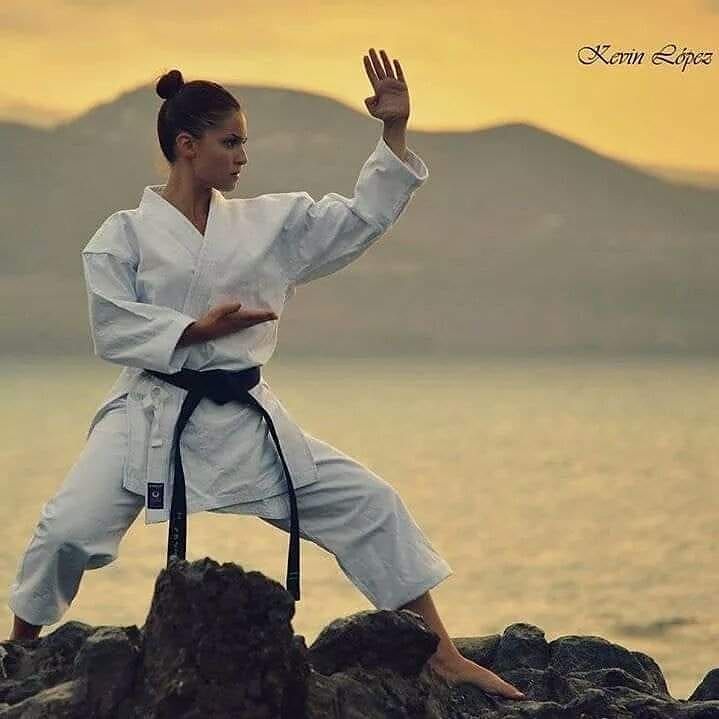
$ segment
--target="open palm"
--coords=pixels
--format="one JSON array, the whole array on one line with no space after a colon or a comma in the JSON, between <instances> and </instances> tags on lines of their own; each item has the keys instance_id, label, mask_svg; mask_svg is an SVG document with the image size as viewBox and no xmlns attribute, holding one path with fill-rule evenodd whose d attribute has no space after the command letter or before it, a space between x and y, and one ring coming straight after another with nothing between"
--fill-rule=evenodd
<instances>
[{"instance_id":1,"label":"open palm","mask_svg":"<svg viewBox=\"0 0 719 719\"><path fill-rule=\"evenodd\" d=\"M394 60L395 71L387 55L384 50L380 50L382 61L381 63L375 50L371 47L369 56L363 56L366 71L374 91L374 95L365 99L365 103L371 115L387 123L402 122L407 122L410 112L409 94L402 68L398 60Z\"/></svg>"}]
</instances>

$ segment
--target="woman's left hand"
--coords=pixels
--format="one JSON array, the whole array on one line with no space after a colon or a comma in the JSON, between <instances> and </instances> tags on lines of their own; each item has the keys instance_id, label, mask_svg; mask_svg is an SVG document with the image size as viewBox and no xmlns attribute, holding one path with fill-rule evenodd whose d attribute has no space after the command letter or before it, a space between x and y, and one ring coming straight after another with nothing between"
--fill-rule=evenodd
<instances>
[{"instance_id":1,"label":"woman's left hand","mask_svg":"<svg viewBox=\"0 0 719 719\"><path fill-rule=\"evenodd\" d=\"M389 124L407 122L410 114L409 94L402 69L398 60L394 60L396 75L393 69L388 57L384 50L379 50L383 59L381 63L374 48L370 48L370 57L363 56L366 71L375 93L372 97L366 98L365 103L371 115Z\"/></svg>"}]
</instances>

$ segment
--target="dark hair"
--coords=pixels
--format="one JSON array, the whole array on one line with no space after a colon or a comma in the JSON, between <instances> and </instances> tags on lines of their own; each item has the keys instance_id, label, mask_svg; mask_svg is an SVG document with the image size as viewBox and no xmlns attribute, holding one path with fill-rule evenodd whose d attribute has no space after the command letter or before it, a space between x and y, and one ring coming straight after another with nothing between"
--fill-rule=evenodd
<instances>
[{"instance_id":1,"label":"dark hair","mask_svg":"<svg viewBox=\"0 0 719 719\"><path fill-rule=\"evenodd\" d=\"M164 155L171 164L175 161L175 139L180 131L185 131L200 139L208 128L221 124L230 112L242 110L238 101L225 89L220 85L210 81L198 80L185 83L180 70L174 69L165 74L157 81L156 92L164 100L158 114L157 126L159 142Z\"/></svg>"}]
</instances>

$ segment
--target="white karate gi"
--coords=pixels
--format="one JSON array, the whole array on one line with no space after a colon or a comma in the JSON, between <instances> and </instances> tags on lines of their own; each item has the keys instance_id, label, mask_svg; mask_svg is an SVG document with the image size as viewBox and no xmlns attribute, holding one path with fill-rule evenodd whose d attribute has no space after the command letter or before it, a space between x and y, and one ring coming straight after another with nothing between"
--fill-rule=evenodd
<instances>
[{"instance_id":1,"label":"white karate gi","mask_svg":"<svg viewBox=\"0 0 719 719\"><path fill-rule=\"evenodd\" d=\"M352 199L330 192L317 202L306 192L267 194L251 198L227 199L213 187L204 237L180 211L159 194L164 185L146 186L138 208L114 212L99 228L82 251L94 353L124 368L91 420L85 448L57 495L43 507L42 517L21 561L8 604L18 616L33 624L56 623L74 598L83 571L114 561L121 538L144 505L146 523L168 521L172 491L172 436L186 391L142 371L146 368L172 374L184 368L239 370L267 363L276 347L279 318L205 343L176 347L183 330L217 304L236 299L247 308L272 310L281 318L283 307L297 286L339 270L358 257L396 222L416 190L429 176L425 163L410 149L403 163L381 138L361 168ZM436 553L390 485L355 460L304 432L292 419L264 379L249 391L271 415L296 489L301 535L334 553L347 576L379 608L397 608L453 573L448 564ZM189 513L205 510L255 514L289 532L289 506L281 463L264 419L252 406L231 402L221 406L203 397L190 418L180 439ZM164 484L164 507L148 509L147 483ZM343 508L336 523L333 503ZM377 533L379 524L393 530Z\"/></svg>"}]
</instances>

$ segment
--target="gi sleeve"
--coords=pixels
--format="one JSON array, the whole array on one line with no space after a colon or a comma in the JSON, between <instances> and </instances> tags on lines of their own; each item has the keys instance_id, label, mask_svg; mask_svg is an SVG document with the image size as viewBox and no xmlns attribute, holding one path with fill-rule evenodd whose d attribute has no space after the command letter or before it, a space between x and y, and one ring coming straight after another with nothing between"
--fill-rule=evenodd
<instances>
[{"instance_id":1,"label":"gi sleeve","mask_svg":"<svg viewBox=\"0 0 719 719\"><path fill-rule=\"evenodd\" d=\"M291 286L304 284L337 271L360 256L398 220L416 190L428 178L428 168L420 157L408 148L406 160L402 162L381 136L376 147L360 170L352 199L331 191L316 202L308 192L289 193L293 201L284 225L280 242L285 269Z\"/></svg>"},{"instance_id":2,"label":"gi sleeve","mask_svg":"<svg viewBox=\"0 0 719 719\"><path fill-rule=\"evenodd\" d=\"M196 320L192 317L169 307L138 302L135 291L136 265L128 253L107 247L94 238L81 253L87 293L91 333L94 351L97 356L113 363L171 373L181 370L191 350L191 345L176 347L178 341L187 326Z\"/></svg>"}]
</instances>

